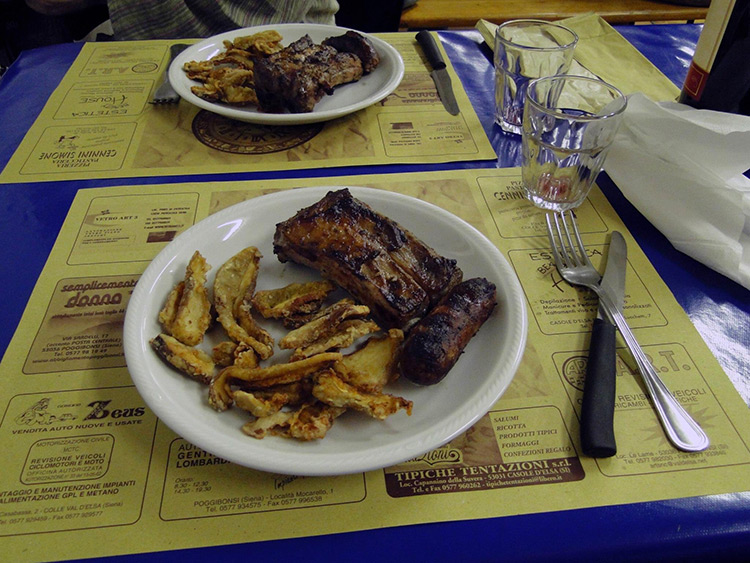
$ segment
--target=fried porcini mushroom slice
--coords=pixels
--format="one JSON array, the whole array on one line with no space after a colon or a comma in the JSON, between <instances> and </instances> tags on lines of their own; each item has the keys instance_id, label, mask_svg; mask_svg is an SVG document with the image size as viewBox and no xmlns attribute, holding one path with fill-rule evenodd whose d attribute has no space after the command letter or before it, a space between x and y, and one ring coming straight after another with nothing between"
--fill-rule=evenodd
<instances>
[{"instance_id":1,"label":"fried porcini mushroom slice","mask_svg":"<svg viewBox=\"0 0 750 563\"><path fill-rule=\"evenodd\" d=\"M296 411L290 412L281 411L264 417L260 417L242 426L243 433L260 440L269 434L306 441L324 438L336 418L345 412L346 408L334 407L316 401L303 405Z\"/></svg>"},{"instance_id":2,"label":"fried porcini mushroom slice","mask_svg":"<svg viewBox=\"0 0 750 563\"><path fill-rule=\"evenodd\" d=\"M222 411L227 410L233 403L233 384L240 386L245 390L254 392L260 389L268 389L276 386L298 382L314 374L321 369L328 367L342 358L342 353L332 352L318 355L298 361L271 365L266 367L246 367L234 365L223 368L211 381L209 388L209 403L215 410Z\"/></svg>"},{"instance_id":3,"label":"fried porcini mushroom slice","mask_svg":"<svg viewBox=\"0 0 750 563\"><path fill-rule=\"evenodd\" d=\"M240 49L233 48L231 43L225 42L224 43L227 48L225 53L215 56L210 60L214 63L214 67L227 67L248 70L252 70L254 65L254 61L247 51Z\"/></svg>"},{"instance_id":4,"label":"fried porcini mushroom slice","mask_svg":"<svg viewBox=\"0 0 750 563\"><path fill-rule=\"evenodd\" d=\"M163 306L158 315L159 322L164 330L171 333L171 327L177 315L177 311L184 291L185 285L184 280L180 280L170 291Z\"/></svg>"},{"instance_id":5,"label":"fried porcini mushroom slice","mask_svg":"<svg viewBox=\"0 0 750 563\"><path fill-rule=\"evenodd\" d=\"M281 44L283 37L277 30L267 30L250 35L237 37L230 42L224 43L228 50L235 49L244 51L251 55L269 55L279 51L284 47Z\"/></svg>"},{"instance_id":6,"label":"fried porcini mushroom slice","mask_svg":"<svg viewBox=\"0 0 750 563\"><path fill-rule=\"evenodd\" d=\"M363 317L370 313L369 307L355 304L353 300L345 298L319 312L308 322L302 326L287 333L279 342L279 347L283 349L293 349L305 347L318 340L326 337L336 332L340 324L346 319Z\"/></svg>"},{"instance_id":7,"label":"fried porcini mushroom slice","mask_svg":"<svg viewBox=\"0 0 750 563\"><path fill-rule=\"evenodd\" d=\"M239 390L235 390L233 394L234 404L239 408L248 412L256 417L262 417L269 416L276 413L284 406L289 403L290 397L283 393L275 393L268 399L257 396L255 393Z\"/></svg>"},{"instance_id":8,"label":"fried porcini mushroom slice","mask_svg":"<svg viewBox=\"0 0 750 563\"><path fill-rule=\"evenodd\" d=\"M329 294L337 287L327 280L302 283L292 283L280 288L268 290L261 290L256 292L252 299L252 306L265 318L282 319L312 314L318 311Z\"/></svg>"},{"instance_id":9,"label":"fried porcini mushroom slice","mask_svg":"<svg viewBox=\"0 0 750 563\"><path fill-rule=\"evenodd\" d=\"M301 359L331 350L347 348L360 338L369 334L379 331L380 327L373 321L360 319L352 319L340 323L333 334L327 335L311 343L307 346L303 348L297 348L292 355L290 359L295 360Z\"/></svg>"},{"instance_id":10,"label":"fried porcini mushroom slice","mask_svg":"<svg viewBox=\"0 0 750 563\"><path fill-rule=\"evenodd\" d=\"M232 380L228 376L220 371L218 375L212 378L209 384L209 404L218 411L224 411L231 407L234 400L234 393L231 387ZM257 368L259 365L259 359L254 349L244 344L235 344L231 351L232 357L232 361L223 365L224 368L231 366L248 369ZM228 352L229 347L225 343L221 343L226 350L223 352ZM226 358L222 356L222 360L226 362ZM216 347L213 352L216 354Z\"/></svg>"},{"instance_id":11,"label":"fried porcini mushroom slice","mask_svg":"<svg viewBox=\"0 0 750 563\"><path fill-rule=\"evenodd\" d=\"M206 78L202 86L191 86L191 92L200 98L215 102L220 101L235 105L257 105L258 100L253 81L254 76L253 71L242 68L230 68L220 67L211 71Z\"/></svg>"},{"instance_id":12,"label":"fried porcini mushroom slice","mask_svg":"<svg viewBox=\"0 0 750 563\"><path fill-rule=\"evenodd\" d=\"M315 384L312 391L313 395L320 401L329 405L338 407L349 408L365 413L374 418L382 420L402 409L411 415L413 403L403 398L383 393L364 393L340 379L333 370L329 369L318 373L315 377Z\"/></svg>"},{"instance_id":13,"label":"fried porcini mushroom slice","mask_svg":"<svg viewBox=\"0 0 750 563\"><path fill-rule=\"evenodd\" d=\"M304 406L294 413L292 417L287 421L287 431L282 435L304 441L307 441L324 438L332 426L335 419L346 411L346 408L332 406L318 402Z\"/></svg>"},{"instance_id":14,"label":"fried porcini mushroom slice","mask_svg":"<svg viewBox=\"0 0 750 563\"><path fill-rule=\"evenodd\" d=\"M212 357L215 364L219 367L226 367L235 363L235 352L238 346L236 342L230 340L221 342L212 348Z\"/></svg>"},{"instance_id":15,"label":"fried porcini mushroom slice","mask_svg":"<svg viewBox=\"0 0 750 563\"><path fill-rule=\"evenodd\" d=\"M183 69L191 80L199 81L203 85L191 87L192 93L201 98L213 102L223 102L235 105L256 105L258 100L254 85L254 75L253 70L255 58L272 54L282 49L281 41L282 37L278 32L271 30L236 38L232 41L224 41L225 51L216 55L207 61L189 61L183 64Z\"/></svg>"},{"instance_id":16,"label":"fried porcini mushroom slice","mask_svg":"<svg viewBox=\"0 0 750 563\"><path fill-rule=\"evenodd\" d=\"M269 416L257 418L255 420L245 423L242 427L242 432L249 436L257 439L261 439L270 434L274 433L278 429L286 426L294 413L281 410Z\"/></svg>"},{"instance_id":17,"label":"fried porcini mushroom slice","mask_svg":"<svg viewBox=\"0 0 750 563\"><path fill-rule=\"evenodd\" d=\"M213 290L214 296L214 304L217 314L219 323L223 326L229 337L236 342L246 344L254 349L262 359L268 359L273 353L273 339L269 333L257 325L244 305L247 293L253 291L258 272L258 265L261 255L257 247L249 247L244 249L225 262L218 270L214 282ZM235 317L238 312L242 315L240 321Z\"/></svg>"},{"instance_id":18,"label":"fried porcini mushroom slice","mask_svg":"<svg viewBox=\"0 0 750 563\"><path fill-rule=\"evenodd\" d=\"M210 60L205 61L189 61L183 64L183 69L189 79L204 82L207 80L211 72L215 67L214 61Z\"/></svg>"},{"instance_id":19,"label":"fried porcini mushroom slice","mask_svg":"<svg viewBox=\"0 0 750 563\"><path fill-rule=\"evenodd\" d=\"M308 377L342 359L342 354L337 352L327 352L300 360L284 363L270 365L265 367L247 368L235 365L224 368L219 372L217 378L230 379L235 379L251 383L253 388L268 388L276 385L292 383Z\"/></svg>"},{"instance_id":20,"label":"fried porcini mushroom slice","mask_svg":"<svg viewBox=\"0 0 750 563\"><path fill-rule=\"evenodd\" d=\"M208 404L217 411L222 412L228 410L232 405L234 401L233 397L234 392L231 386L231 379L226 376L225 370L229 368L224 368L212 378L209 384L208 397Z\"/></svg>"},{"instance_id":21,"label":"fried porcini mushroom slice","mask_svg":"<svg viewBox=\"0 0 750 563\"><path fill-rule=\"evenodd\" d=\"M235 349L234 354L234 361L232 365L247 368L257 368L260 364L260 360L255 350L246 344L240 342Z\"/></svg>"},{"instance_id":22,"label":"fried porcini mushroom slice","mask_svg":"<svg viewBox=\"0 0 750 563\"><path fill-rule=\"evenodd\" d=\"M171 336L162 333L150 340L151 346L161 358L181 372L204 384L209 384L212 378L215 366L211 357L200 349L187 346Z\"/></svg>"},{"instance_id":23,"label":"fried porcini mushroom slice","mask_svg":"<svg viewBox=\"0 0 750 563\"><path fill-rule=\"evenodd\" d=\"M287 406L297 407L315 400L312 394L312 389L313 383L308 377L299 381L288 384L283 384L266 388L258 389L252 389L251 384L239 381L235 381L240 390L245 390L243 385L248 385L248 390L255 396L262 399L271 400L275 394L283 394L288 398Z\"/></svg>"},{"instance_id":24,"label":"fried porcini mushroom slice","mask_svg":"<svg viewBox=\"0 0 750 563\"><path fill-rule=\"evenodd\" d=\"M341 379L360 390L369 393L378 393L382 391L384 386L398 379L398 371L396 367L400 347L404 339L404 332L399 329L392 329L382 337L374 336L368 339L365 344L350 354L344 355L341 361L334 363L334 370Z\"/></svg>"},{"instance_id":25,"label":"fried porcini mushroom slice","mask_svg":"<svg viewBox=\"0 0 750 563\"><path fill-rule=\"evenodd\" d=\"M258 325L252 315L251 308L251 299L255 289L258 272L258 263L261 256L256 248L256 258L250 260L239 287L239 292L233 306L234 317L239 325L252 340L241 342L252 347L262 359L266 359L273 354L274 341L270 334ZM255 343L260 343L260 347Z\"/></svg>"},{"instance_id":26,"label":"fried porcini mushroom slice","mask_svg":"<svg viewBox=\"0 0 750 563\"><path fill-rule=\"evenodd\" d=\"M211 323L211 305L206 287L206 275L210 268L200 252L196 251L191 258L187 267L184 280L176 285L168 296L165 304L159 314L159 320L162 325L164 332L174 337L187 346L194 346L201 342L205 333Z\"/></svg>"}]
</instances>

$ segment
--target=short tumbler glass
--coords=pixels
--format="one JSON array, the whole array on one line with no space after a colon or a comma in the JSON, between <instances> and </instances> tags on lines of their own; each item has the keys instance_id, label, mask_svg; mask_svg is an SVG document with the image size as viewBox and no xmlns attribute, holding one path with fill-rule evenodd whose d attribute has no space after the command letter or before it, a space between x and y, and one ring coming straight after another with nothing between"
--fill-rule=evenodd
<instances>
[{"instance_id":1,"label":"short tumbler glass","mask_svg":"<svg viewBox=\"0 0 750 563\"><path fill-rule=\"evenodd\" d=\"M603 165L607 152L613 141L627 104L627 99L619 89L599 79L572 75L560 75L531 81L527 89L522 134L522 181L527 197L539 208L555 211L562 211L578 207L587 196Z\"/></svg>"},{"instance_id":2,"label":"short tumbler glass","mask_svg":"<svg viewBox=\"0 0 750 563\"><path fill-rule=\"evenodd\" d=\"M525 93L528 82L532 79L567 73L572 62L574 49L579 38L573 31L561 25L539 20L513 20L498 26L495 35L494 64L495 74L495 120L504 131L520 134L521 130Z\"/></svg>"}]
</instances>

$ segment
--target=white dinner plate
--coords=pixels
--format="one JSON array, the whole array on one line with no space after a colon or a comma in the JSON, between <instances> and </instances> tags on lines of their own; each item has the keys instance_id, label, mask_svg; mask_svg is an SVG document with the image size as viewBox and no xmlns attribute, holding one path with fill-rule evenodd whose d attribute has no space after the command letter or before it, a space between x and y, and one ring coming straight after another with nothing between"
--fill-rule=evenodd
<instances>
[{"instance_id":1,"label":"white dinner plate","mask_svg":"<svg viewBox=\"0 0 750 563\"><path fill-rule=\"evenodd\" d=\"M242 202L214 214L185 231L161 251L143 273L130 299L124 326L124 346L128 369L143 399L162 421L189 442L215 455L241 465L270 472L301 475L331 475L361 472L395 465L443 445L470 427L491 408L509 385L521 360L527 333L527 316L520 283L506 259L489 240L467 223L439 207L408 196L370 188L349 188L354 196L394 220L444 256L456 259L466 278L484 276L497 286L498 306L466 348L456 365L438 385L421 387L402 379L388 386L386 391L414 401L412 416L400 411L382 422L357 412L347 412L337 419L325 439L305 442L274 436L259 440L246 436L240 429L250 416L236 408L220 413L208 406L206 387L168 367L151 348L148 341L162 331L156 318L171 288L184 277L186 265L194 252L198 249L212 267L208 277L209 289L213 283L213 275L226 260L247 246L257 246L263 254L256 289L273 289L293 282L320 279L316 271L291 263L281 264L272 252L275 225L321 199L329 191L341 187L315 187L281 191ZM200 346L206 350L224 338L221 327L215 327ZM283 333L272 324L263 324L276 339ZM282 361L280 350L269 361Z\"/></svg>"},{"instance_id":2,"label":"white dinner plate","mask_svg":"<svg viewBox=\"0 0 750 563\"><path fill-rule=\"evenodd\" d=\"M313 111L308 113L262 113L254 106L242 107L207 101L192 93L191 88L201 83L189 79L183 69L184 63L191 61L205 61L226 50L223 41L268 30L277 30L283 37L282 44L286 46L307 34L316 44L329 37L345 34L350 29L318 24L274 24L235 30L211 37L189 47L176 57L169 69L169 78L177 93L185 100L203 109L237 120L259 124L276 125L288 125L316 123L344 116L379 102L395 90L403 78L404 64L399 52L387 42L373 36L359 32L371 41L381 58L380 64L370 73L362 77L359 81L337 87L332 95L325 95L316 105Z\"/></svg>"}]
</instances>

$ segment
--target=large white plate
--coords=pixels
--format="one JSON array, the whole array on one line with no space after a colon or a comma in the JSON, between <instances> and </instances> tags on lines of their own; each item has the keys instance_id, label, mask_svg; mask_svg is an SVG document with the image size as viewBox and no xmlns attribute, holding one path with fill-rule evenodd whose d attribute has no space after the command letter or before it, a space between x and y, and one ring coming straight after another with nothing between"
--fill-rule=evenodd
<instances>
[{"instance_id":1,"label":"large white plate","mask_svg":"<svg viewBox=\"0 0 750 563\"><path fill-rule=\"evenodd\" d=\"M149 340L161 331L156 317L170 289L184 277L185 268L194 251L198 249L212 266L208 285L213 285L213 274L225 260L247 246L257 246L263 255L257 289L269 289L297 281L320 279L316 271L298 265L280 263L273 254L272 241L276 223L291 217L298 210L317 201L335 187L316 187L283 191L242 202L210 216L184 232L161 251L142 275L130 300L124 326L125 355L132 378L146 403L170 428L190 442L218 456L244 466L277 473L304 475L330 475L360 472L394 465L439 447L467 429L489 410L509 385L521 360L527 334L527 317L520 284L510 265L496 247L473 227L443 209L411 197L372 188L350 188L353 195L405 227L444 256L456 258L466 277L484 276L497 285L498 306L445 379L437 385L421 387L400 379L387 390L415 402L411 417L402 411L380 422L360 413L348 412L339 418L324 439L306 443L274 436L258 441L243 434L240 426L250 418L235 408L219 414L207 404L207 388L167 367L149 346ZM220 329L203 344L207 349L221 337ZM281 333L266 325L276 338Z\"/></svg>"},{"instance_id":2,"label":"large white plate","mask_svg":"<svg viewBox=\"0 0 750 563\"><path fill-rule=\"evenodd\" d=\"M175 58L169 69L169 78L177 93L185 100L199 107L232 119L259 124L284 125L315 123L329 120L347 115L376 103L394 91L401 81L404 73L404 63L398 51L388 43L376 37L363 33L373 44L381 58L380 64L369 74L362 77L359 81L336 88L333 95L325 95L312 112L299 114L285 113L262 113L255 107L240 107L206 101L191 93L191 87L201 83L189 79L182 69L185 62L193 61L205 61L225 50L223 41L272 29L277 31L284 37L282 42L285 46L308 34L316 44L329 37L344 34L349 29L317 24L274 24L230 31L204 40L188 48Z\"/></svg>"}]
</instances>

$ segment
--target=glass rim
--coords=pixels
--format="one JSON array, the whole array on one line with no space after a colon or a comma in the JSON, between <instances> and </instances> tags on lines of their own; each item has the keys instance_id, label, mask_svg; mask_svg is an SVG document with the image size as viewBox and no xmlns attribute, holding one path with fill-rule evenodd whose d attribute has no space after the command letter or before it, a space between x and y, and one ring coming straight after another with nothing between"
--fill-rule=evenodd
<instances>
[{"instance_id":1,"label":"glass rim","mask_svg":"<svg viewBox=\"0 0 750 563\"><path fill-rule=\"evenodd\" d=\"M495 39L505 45L509 45L518 48L542 52L545 51L556 51L570 48L574 48L579 40L579 36L571 29L560 24L544 20L534 19L517 19L515 20L510 20L499 25L495 32ZM547 47L519 44L500 36L500 33L503 28L510 27L519 24L534 24L557 28L571 34L573 39L570 42L552 47Z\"/></svg>"},{"instance_id":2,"label":"glass rim","mask_svg":"<svg viewBox=\"0 0 750 563\"><path fill-rule=\"evenodd\" d=\"M617 87L601 79L579 75L574 75L563 74L538 78L529 82L526 92L525 101L531 104L537 109L555 117L579 121L592 121L610 118L622 114L625 110L627 106L627 96ZM622 104L615 110L605 113L600 113L589 115L571 115L563 111L547 107L534 99L531 95L536 89L537 83L573 79L577 81L583 81L600 85L615 93L616 97L611 101L622 100Z\"/></svg>"}]
</instances>

